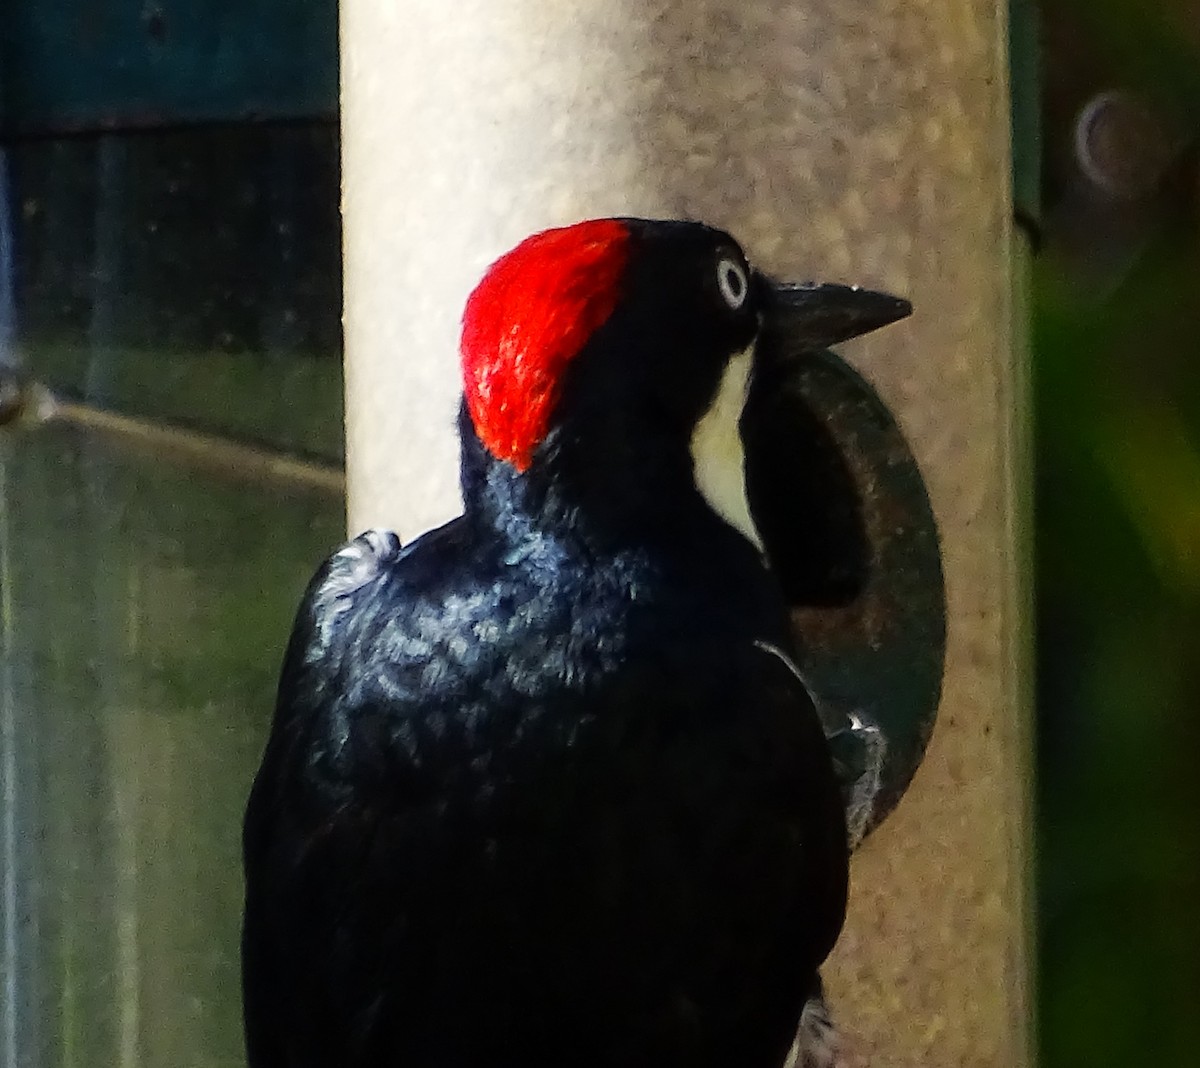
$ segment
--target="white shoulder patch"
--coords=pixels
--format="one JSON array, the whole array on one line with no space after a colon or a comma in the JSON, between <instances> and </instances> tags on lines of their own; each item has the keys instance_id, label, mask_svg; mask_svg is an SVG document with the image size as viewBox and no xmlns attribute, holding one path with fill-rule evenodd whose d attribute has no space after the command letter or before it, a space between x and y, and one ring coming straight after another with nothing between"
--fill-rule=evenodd
<instances>
[{"instance_id":1,"label":"white shoulder patch","mask_svg":"<svg viewBox=\"0 0 1200 1068\"><path fill-rule=\"evenodd\" d=\"M340 600L360 588L377 575L385 564L395 559L401 550L400 538L392 531L372 529L364 532L337 551L331 558L328 575L317 592L317 602L325 603Z\"/></svg>"},{"instance_id":2,"label":"white shoulder patch","mask_svg":"<svg viewBox=\"0 0 1200 1068\"><path fill-rule=\"evenodd\" d=\"M753 344L731 358L724 372L712 404L696 425L690 443L696 486L714 512L740 532L762 552L763 546L750 514L745 483L745 456L739 425L748 392L754 349Z\"/></svg>"},{"instance_id":3,"label":"white shoulder patch","mask_svg":"<svg viewBox=\"0 0 1200 1068\"><path fill-rule=\"evenodd\" d=\"M386 565L395 560L402 550L400 538L391 531L371 529L365 532L343 546L330 558L325 579L313 592L310 607L321 643L326 645L331 639L336 621L353 605L352 595L381 573Z\"/></svg>"}]
</instances>

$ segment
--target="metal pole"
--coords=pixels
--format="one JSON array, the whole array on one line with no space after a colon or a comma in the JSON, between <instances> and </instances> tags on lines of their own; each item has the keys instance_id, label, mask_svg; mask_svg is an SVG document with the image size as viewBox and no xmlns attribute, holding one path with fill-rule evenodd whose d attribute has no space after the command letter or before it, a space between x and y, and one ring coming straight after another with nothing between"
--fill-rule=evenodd
<instances>
[{"instance_id":1,"label":"metal pole","mask_svg":"<svg viewBox=\"0 0 1200 1068\"><path fill-rule=\"evenodd\" d=\"M947 672L938 728L910 793L854 860L851 919L826 974L833 1004L856 1056L890 1066L1015 1065L1026 1059L1020 720L1014 413L1020 405L1010 334L1010 173L1004 11L995 0L944 3L718 0L700 4L582 0L572 4L466 0L453 4L342 4L348 474L351 528L390 524L407 539L456 513L457 322L463 299L487 262L532 230L595 215L692 216L731 230L761 266L782 276L844 279L904 293L918 309L911 322L844 350L897 414L926 476L943 541L949 620Z\"/></svg>"}]
</instances>

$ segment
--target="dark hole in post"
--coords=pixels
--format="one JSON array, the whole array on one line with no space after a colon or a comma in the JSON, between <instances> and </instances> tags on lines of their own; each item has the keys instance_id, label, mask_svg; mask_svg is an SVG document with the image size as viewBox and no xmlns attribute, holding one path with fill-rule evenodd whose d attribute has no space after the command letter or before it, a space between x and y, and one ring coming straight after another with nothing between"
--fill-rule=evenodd
<instances>
[{"instance_id":1,"label":"dark hole in post","mask_svg":"<svg viewBox=\"0 0 1200 1068\"><path fill-rule=\"evenodd\" d=\"M837 759L857 835L871 830L893 809L914 775L932 731L940 696L945 649L945 599L937 525L919 466L896 420L869 384L833 352L788 348L786 339L773 350L781 359L764 362L756 372L742 425L749 506L791 610L798 668L817 705Z\"/></svg>"},{"instance_id":2,"label":"dark hole in post","mask_svg":"<svg viewBox=\"0 0 1200 1068\"><path fill-rule=\"evenodd\" d=\"M772 376L754 382L741 428L746 452L746 483L751 512L769 558L790 606L837 607L848 605L864 592L869 574L871 555L861 499L841 448L825 423L784 381L774 381Z\"/></svg>"}]
</instances>

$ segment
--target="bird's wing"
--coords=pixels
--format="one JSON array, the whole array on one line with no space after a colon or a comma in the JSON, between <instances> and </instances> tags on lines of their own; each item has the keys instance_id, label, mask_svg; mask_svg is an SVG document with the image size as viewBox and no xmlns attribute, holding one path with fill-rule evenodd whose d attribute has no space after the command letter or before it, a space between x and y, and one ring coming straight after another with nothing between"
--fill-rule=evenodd
<instances>
[{"instance_id":1,"label":"bird's wing","mask_svg":"<svg viewBox=\"0 0 1200 1068\"><path fill-rule=\"evenodd\" d=\"M817 968L836 938L845 909L846 847L842 810L818 718L802 685L781 660L749 640L696 645L696 630L641 644L614 670L595 675L561 705L550 699L480 698L490 706L519 703L523 710L478 745L455 733L470 730L467 695L498 676L464 665L478 650L456 628L445 596L419 592L409 576L443 573L452 559L473 559L461 529L452 524L418 542L416 558L380 534L357 539L322 566L303 600L283 670L275 722L247 810L245 837L244 997L251 1068L392 1063L384 1052L420 1033L438 1037L428 1061L449 1064L457 1013L472 1017L457 1030L506 1034L507 1017L525 990L522 1026L553 1032L555 1018L533 1023L534 1002L565 998L549 1016L581 1018L630 1051L690 1049L709 1064L718 1038L735 1058L757 1040L786 1046ZM421 625L421 605L442 605L435 648ZM467 973L482 961L497 992L485 991ZM471 1000L471 1008L447 1006L447 990ZM437 686L422 686L423 670L442 671ZM447 1018L424 1026L439 1007ZM769 1063L767 1052L743 1063Z\"/></svg>"},{"instance_id":2,"label":"bird's wing","mask_svg":"<svg viewBox=\"0 0 1200 1068\"><path fill-rule=\"evenodd\" d=\"M662 841L662 855L691 851L691 876L699 869L705 876L691 879L699 908L722 909L742 917L744 945L777 943L793 963L780 962L779 984L786 986L789 971L797 982L809 982L835 942L844 921L847 892L848 849L841 796L818 717L809 694L786 657L762 642L713 643L674 652L668 645L637 670L624 671L611 696L611 710L633 710L611 716L621 752L608 757L634 781L612 795L635 797L638 783L672 801L673 839ZM654 797L642 797L629 806L628 817L633 826L655 807ZM668 872L632 873L628 884L669 883ZM680 909L690 884L686 878L676 886L674 908ZM637 719L650 694L658 704L655 715ZM750 914L757 913L762 929L754 935ZM646 764L640 780L637 760L643 753Z\"/></svg>"},{"instance_id":3,"label":"bird's wing","mask_svg":"<svg viewBox=\"0 0 1200 1068\"><path fill-rule=\"evenodd\" d=\"M282 669L272 730L247 807L243 838L246 895L243 931L243 993L250 1068L372 1063L365 1052L355 1059L353 1035L368 1043L375 1005L375 981L364 939L375 938L380 947L397 939L408 918L400 902L387 900L388 886L379 873L394 873L399 839L412 829L403 820L419 821L430 789L414 772L391 731L405 710L402 695L395 695L385 712L370 685L376 679L369 660L383 625L381 614L393 607L412 568L410 553L391 532L370 531L347 544L320 567L301 601ZM414 543L427 562L443 551L454 553L462 529L453 522ZM392 641L404 636L403 627L392 626ZM335 1035L342 1037L338 1049L325 1048ZM403 671L403 658L395 655L395 670Z\"/></svg>"}]
</instances>

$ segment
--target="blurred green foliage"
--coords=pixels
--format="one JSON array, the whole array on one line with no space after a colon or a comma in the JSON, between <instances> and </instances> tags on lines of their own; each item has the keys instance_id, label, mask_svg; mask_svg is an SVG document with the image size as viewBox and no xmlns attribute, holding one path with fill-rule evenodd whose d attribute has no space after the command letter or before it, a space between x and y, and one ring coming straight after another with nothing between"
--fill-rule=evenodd
<instances>
[{"instance_id":1,"label":"blurred green foliage","mask_svg":"<svg viewBox=\"0 0 1200 1068\"><path fill-rule=\"evenodd\" d=\"M1200 990L1200 924L1194 910L1200 898L1200 799L1194 786L1200 680L1200 391L1195 368L1197 323L1165 327L1179 309L1177 285L1200 283L1194 260L1178 248L1149 255L1131 279L1103 301L1067 297L1053 271L1041 272L1036 336L1038 453L1039 851L1041 998L1044 1066L1141 1064L1150 1052L1166 1055L1168 1063L1195 1063L1196 990Z\"/></svg>"},{"instance_id":2,"label":"blurred green foliage","mask_svg":"<svg viewBox=\"0 0 1200 1068\"><path fill-rule=\"evenodd\" d=\"M1124 0L1048 0L1043 9L1051 28L1045 59L1052 83L1058 66L1074 63L1078 83L1089 93L1117 87L1140 93L1169 118L1177 135L1172 167L1152 201L1142 206L1086 204L1073 224L1070 181L1059 175L1049 190L1046 247L1036 267L1034 344L1037 455L1038 731L1038 887L1040 1052L1043 1068L1197 1063L1200 975L1200 791L1194 786L1200 738L1200 287L1200 239L1195 134L1200 108L1200 6L1192 2L1137 4ZM1087 228L1088 211L1102 219L1106 211L1126 218L1120 226ZM1067 131L1050 129L1049 167Z\"/></svg>"}]
</instances>

